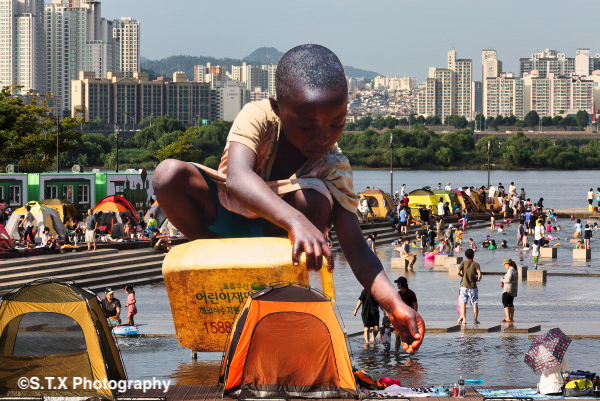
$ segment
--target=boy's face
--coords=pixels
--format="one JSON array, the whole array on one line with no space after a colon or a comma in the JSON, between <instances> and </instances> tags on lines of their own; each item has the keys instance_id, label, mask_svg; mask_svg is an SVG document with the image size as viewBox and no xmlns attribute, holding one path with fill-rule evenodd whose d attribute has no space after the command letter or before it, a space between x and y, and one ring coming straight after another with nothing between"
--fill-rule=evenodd
<instances>
[{"instance_id":1,"label":"boy's face","mask_svg":"<svg viewBox=\"0 0 600 401\"><path fill-rule=\"evenodd\" d=\"M347 110L347 92L343 90L332 92L325 92L317 90L305 90L299 92L297 97L286 99L284 103L279 103L274 99L270 99L271 105L276 115L281 119L282 129L286 137L292 145L300 151L303 156L309 159L318 159L326 155L336 143L344 128Z\"/></svg>"}]
</instances>

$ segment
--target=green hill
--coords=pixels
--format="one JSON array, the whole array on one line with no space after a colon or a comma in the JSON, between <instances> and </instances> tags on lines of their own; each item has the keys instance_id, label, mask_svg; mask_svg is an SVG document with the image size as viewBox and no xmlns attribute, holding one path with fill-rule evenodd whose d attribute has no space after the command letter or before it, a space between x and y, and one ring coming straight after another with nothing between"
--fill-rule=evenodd
<instances>
[{"instance_id":1,"label":"green hill","mask_svg":"<svg viewBox=\"0 0 600 401\"><path fill-rule=\"evenodd\" d=\"M229 69L233 65L240 65L244 62L258 64L277 64L283 53L272 47L262 47L257 49L243 59L219 58L204 56L176 55L157 60L152 60L141 57L141 70L149 73L152 80L157 76L171 76L174 72L181 71L185 72L190 80L193 79L193 69L194 65L210 63L214 65L220 65ZM380 74L376 72L364 70L350 66L344 66L347 76L354 78L364 77L370 80Z\"/></svg>"}]
</instances>

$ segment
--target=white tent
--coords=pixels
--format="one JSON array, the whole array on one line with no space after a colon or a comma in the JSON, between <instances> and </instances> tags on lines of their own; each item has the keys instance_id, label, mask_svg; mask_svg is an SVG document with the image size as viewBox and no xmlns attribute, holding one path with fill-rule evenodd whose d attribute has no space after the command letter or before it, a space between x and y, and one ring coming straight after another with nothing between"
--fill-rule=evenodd
<instances>
[{"instance_id":1,"label":"white tent","mask_svg":"<svg viewBox=\"0 0 600 401\"><path fill-rule=\"evenodd\" d=\"M49 227L51 235L64 240L66 237L66 230L57 211L49 207L43 205L36 201L32 201L27 203L31 208L31 212L34 218L35 242L39 244L41 242L41 236L44 228ZM25 206L14 211L11 215L5 227L11 238L18 240L19 238L18 226L22 215L23 217L27 212Z\"/></svg>"}]
</instances>

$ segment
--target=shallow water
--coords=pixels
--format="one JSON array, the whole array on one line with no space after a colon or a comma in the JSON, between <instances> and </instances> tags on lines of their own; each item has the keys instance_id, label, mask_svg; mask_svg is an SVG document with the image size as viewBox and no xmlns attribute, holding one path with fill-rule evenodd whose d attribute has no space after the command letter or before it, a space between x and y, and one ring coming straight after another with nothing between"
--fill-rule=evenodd
<instances>
[{"instance_id":1,"label":"shallow water","mask_svg":"<svg viewBox=\"0 0 600 401\"><path fill-rule=\"evenodd\" d=\"M371 371L376 377L388 376L399 377L404 384L437 384L452 383L460 376L485 380L485 384L535 385L538 379L524 363L523 359L531 341L524 335L493 333L472 335L460 333L431 334L426 337L420 350L414 355L383 356L378 354L382 346L364 349L362 336L350 338L350 342L355 366ZM552 272L573 272L575 276L565 277L549 276L546 285L519 283L519 293L515 301L517 326L532 326L540 323L544 331L558 326L568 333L582 332L600 334L600 278L576 276L581 272L600 273L600 265L596 256L591 261L573 263L571 259L572 245L561 241L557 260L542 259L540 267ZM129 377L135 379L154 377L173 380L176 384L216 384L222 355L218 353L199 353L197 362L192 361L190 351L179 346L175 338L127 338L118 340ZM455 324L459 279L448 275L446 271L436 270L419 256L414 272L407 274L410 288L417 294L420 312L429 327L448 327ZM168 298L163 283L135 288L139 312L136 317L141 333L174 333ZM359 316L351 316L361 288L341 254L337 254L335 277L337 293L337 308L349 333L362 331L362 323ZM514 223L502 233L495 232L491 234L499 244L502 239L507 239L510 248L494 250L478 249L475 257L484 272L503 272L502 262L505 257L516 259L517 263L531 266L531 258L527 253L516 248L516 227ZM484 275L479 287L480 305L479 319L483 326L500 324L500 320L504 317L501 302L500 275ZM600 340L580 339L573 341L566 356L572 368L588 370L597 368L600 354ZM390 258L395 255L390 245L378 246L378 254L390 278L405 275L404 271L391 271ZM469 230L463 238L472 237L479 246L489 229ZM571 226L572 222L565 220L558 222L564 226ZM472 322L472 312L468 309L467 320ZM598 244L598 240L592 240L592 248Z\"/></svg>"},{"instance_id":2,"label":"shallow water","mask_svg":"<svg viewBox=\"0 0 600 401\"><path fill-rule=\"evenodd\" d=\"M525 335L481 334L473 335L459 333L434 335L428 337L419 352L411 356L404 353L386 356L380 354L382 345L372 346L365 349L361 338L353 338L350 342L353 365L365 370L374 377L379 378L387 376L400 379L404 385L443 384L453 384L459 377L484 380L483 385L497 385L534 386L539 379L522 360L531 342ZM119 339L119 344L129 378L171 380L171 384L186 385L205 384L212 385L217 384L221 359L221 353L209 353L199 354L199 361L192 361L189 351L178 346L174 338ZM588 339L575 339L571 344L567 352L566 359L572 369L594 370L598 368L598 355L600 355L600 340Z\"/></svg>"},{"instance_id":3,"label":"shallow water","mask_svg":"<svg viewBox=\"0 0 600 401\"><path fill-rule=\"evenodd\" d=\"M587 193L590 188L600 187L600 173L596 170L556 171L541 171L537 170L523 171L491 170L490 183L497 186L500 181L508 192L510 182L515 182L519 193L521 188L525 188L527 197L536 202L540 197L544 197L544 206L551 208L587 208ZM409 191L427 186L437 189L437 184L441 183L443 188L449 181L454 188L462 186L473 186L477 188L483 185L487 186L487 170L478 171L474 170L454 170L450 171L438 170L395 170L393 175L394 179L393 187L394 192L401 189L402 184L406 184ZM354 190L361 193L367 186L380 188L388 192L390 191L390 170L356 170L354 174Z\"/></svg>"}]
</instances>

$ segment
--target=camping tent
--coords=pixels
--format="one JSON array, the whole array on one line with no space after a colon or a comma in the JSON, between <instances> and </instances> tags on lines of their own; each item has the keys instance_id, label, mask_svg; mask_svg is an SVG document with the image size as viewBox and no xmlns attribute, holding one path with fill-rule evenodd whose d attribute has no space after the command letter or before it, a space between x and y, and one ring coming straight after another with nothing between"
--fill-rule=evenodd
<instances>
[{"instance_id":1,"label":"camping tent","mask_svg":"<svg viewBox=\"0 0 600 401\"><path fill-rule=\"evenodd\" d=\"M389 194L382 191L376 190L371 190L360 193L359 196L365 196L366 199L371 209L375 215L375 220L380 221L386 221L392 218L395 211L394 205ZM357 209L358 218L362 218L362 214Z\"/></svg>"},{"instance_id":2,"label":"camping tent","mask_svg":"<svg viewBox=\"0 0 600 401\"><path fill-rule=\"evenodd\" d=\"M288 283L269 287L248 297L235 320L225 351L220 380L224 385L224 395L234 397L239 393L239 397L328 398L354 398L358 395L345 337L336 317L332 302L324 295L304 286Z\"/></svg>"},{"instance_id":3,"label":"camping tent","mask_svg":"<svg viewBox=\"0 0 600 401\"><path fill-rule=\"evenodd\" d=\"M438 190L433 190L432 192L438 200L439 203L439 198L442 197L444 201L449 203L450 211L454 211L457 206L460 206L460 203L456 194L454 191Z\"/></svg>"},{"instance_id":4,"label":"camping tent","mask_svg":"<svg viewBox=\"0 0 600 401\"><path fill-rule=\"evenodd\" d=\"M81 215L76 205L75 204L65 200L55 198L53 199L46 199L41 201L40 203L57 211L60 215L61 221L65 222L70 219L81 219Z\"/></svg>"},{"instance_id":5,"label":"camping tent","mask_svg":"<svg viewBox=\"0 0 600 401\"><path fill-rule=\"evenodd\" d=\"M116 343L95 295L73 284L58 282L50 279L32 282L11 293L4 295L0 307L0 395L23 396L80 397L98 396L102 398L114 399L116 394L105 385L97 389L84 389L82 385L77 387L72 383L75 377L94 382L105 380L125 380L126 376ZM68 378L65 383L67 388L20 390L18 384L21 377L31 378L58 377Z\"/></svg>"},{"instance_id":6,"label":"camping tent","mask_svg":"<svg viewBox=\"0 0 600 401\"><path fill-rule=\"evenodd\" d=\"M122 216L126 215L131 218L137 223L140 221L135 210L131 203L124 198L120 196L112 195L114 196L108 196L102 199L93 209L94 213L99 212L114 212L119 214L117 215Z\"/></svg>"},{"instance_id":7,"label":"camping tent","mask_svg":"<svg viewBox=\"0 0 600 401\"><path fill-rule=\"evenodd\" d=\"M158 203L159 202L154 202L150 209L147 212L144 217L144 220L147 224L150 218L150 214L153 214L158 224L158 227L155 227L160 230L164 227L166 227L168 220L165 214L160 207Z\"/></svg>"},{"instance_id":8,"label":"camping tent","mask_svg":"<svg viewBox=\"0 0 600 401\"><path fill-rule=\"evenodd\" d=\"M476 191L472 191L470 197L470 198L475 206L476 206L479 213L484 213L486 212L486 208L484 204L482 203L478 193Z\"/></svg>"},{"instance_id":9,"label":"camping tent","mask_svg":"<svg viewBox=\"0 0 600 401\"><path fill-rule=\"evenodd\" d=\"M57 211L51 208L43 205L36 201L31 201L27 203L31 208L31 212L34 218L34 230L36 230L35 241L37 243L41 243L41 237L44 227L48 227L51 233L55 238L66 239L66 229ZM6 225L6 230L12 239L20 239L18 228L21 216L23 216L27 213L25 206L23 206L12 213Z\"/></svg>"},{"instance_id":10,"label":"camping tent","mask_svg":"<svg viewBox=\"0 0 600 401\"><path fill-rule=\"evenodd\" d=\"M14 249L14 245L8 233L5 228L1 223L0 226L0 251L6 250L10 250Z\"/></svg>"},{"instance_id":11,"label":"camping tent","mask_svg":"<svg viewBox=\"0 0 600 401\"><path fill-rule=\"evenodd\" d=\"M419 216L418 211L419 205L431 206L432 212L433 214L437 214L437 208L438 200L431 190L427 187L425 188L417 189L412 191L408 194L409 202L409 206L414 217L415 216Z\"/></svg>"},{"instance_id":12,"label":"camping tent","mask_svg":"<svg viewBox=\"0 0 600 401\"><path fill-rule=\"evenodd\" d=\"M139 221L138 217L132 205L125 199L119 196L109 196L104 198L94 207L93 211L99 226L106 226L109 232L112 232L112 227L115 220L122 223L123 217L128 217L132 223L137 224Z\"/></svg>"},{"instance_id":13,"label":"camping tent","mask_svg":"<svg viewBox=\"0 0 600 401\"><path fill-rule=\"evenodd\" d=\"M456 193L458 200L463 211L465 211L470 214L476 214L480 212L478 206L474 204L472 200L464 191L457 190L453 191Z\"/></svg>"}]
</instances>

